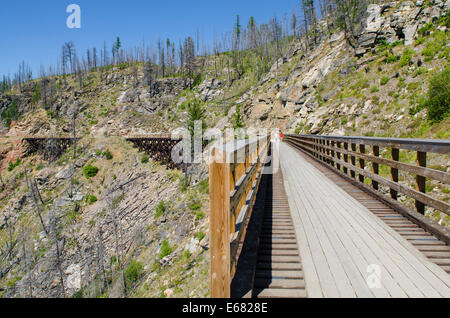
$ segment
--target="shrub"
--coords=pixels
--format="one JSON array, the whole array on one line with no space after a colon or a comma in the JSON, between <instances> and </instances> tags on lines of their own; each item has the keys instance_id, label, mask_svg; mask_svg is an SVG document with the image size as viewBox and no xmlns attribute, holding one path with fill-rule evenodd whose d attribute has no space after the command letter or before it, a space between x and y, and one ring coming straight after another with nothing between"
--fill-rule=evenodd
<instances>
[{"instance_id":1,"label":"shrub","mask_svg":"<svg viewBox=\"0 0 450 318\"><path fill-rule=\"evenodd\" d=\"M209 194L209 178L207 178L203 180L199 183L198 188L199 186L199 191L204 194Z\"/></svg>"},{"instance_id":2,"label":"shrub","mask_svg":"<svg viewBox=\"0 0 450 318\"><path fill-rule=\"evenodd\" d=\"M157 218L161 216L165 213L166 209L165 203L164 201L160 201L156 208L156 212L155 217Z\"/></svg>"},{"instance_id":3,"label":"shrub","mask_svg":"<svg viewBox=\"0 0 450 318\"><path fill-rule=\"evenodd\" d=\"M196 232L195 237L199 242L203 240L203 238L207 235L203 232L201 231L197 233Z\"/></svg>"},{"instance_id":4,"label":"shrub","mask_svg":"<svg viewBox=\"0 0 450 318\"><path fill-rule=\"evenodd\" d=\"M236 107L236 111L234 116L234 120L233 127L235 129L244 128L245 126L244 122L242 117L240 108L241 106L239 103Z\"/></svg>"},{"instance_id":5,"label":"shrub","mask_svg":"<svg viewBox=\"0 0 450 318\"><path fill-rule=\"evenodd\" d=\"M387 63L393 63L397 62L398 58L397 56L389 54L386 60Z\"/></svg>"},{"instance_id":6,"label":"shrub","mask_svg":"<svg viewBox=\"0 0 450 318\"><path fill-rule=\"evenodd\" d=\"M188 260L192 255L190 251L189 250L185 250L184 253L184 258Z\"/></svg>"},{"instance_id":7,"label":"shrub","mask_svg":"<svg viewBox=\"0 0 450 318\"><path fill-rule=\"evenodd\" d=\"M178 184L178 188L182 193L186 192L188 188L188 183L187 185L186 179L187 178L183 177L181 179L180 177Z\"/></svg>"},{"instance_id":8,"label":"shrub","mask_svg":"<svg viewBox=\"0 0 450 318\"><path fill-rule=\"evenodd\" d=\"M99 170L99 168L90 164L89 164L84 167L83 168L83 174L84 174L87 179L88 177L88 179L96 176Z\"/></svg>"},{"instance_id":9,"label":"shrub","mask_svg":"<svg viewBox=\"0 0 450 318\"><path fill-rule=\"evenodd\" d=\"M137 260L132 259L129 264L125 271L125 276L127 281L132 283L136 283L140 278L142 274L143 266L141 263L136 261Z\"/></svg>"},{"instance_id":10,"label":"shrub","mask_svg":"<svg viewBox=\"0 0 450 318\"><path fill-rule=\"evenodd\" d=\"M198 210L194 212L196 219L199 220L203 219L205 215L203 211L199 210Z\"/></svg>"},{"instance_id":11,"label":"shrub","mask_svg":"<svg viewBox=\"0 0 450 318\"><path fill-rule=\"evenodd\" d=\"M377 86L373 86L371 89L371 93L375 93L379 92L379 88Z\"/></svg>"},{"instance_id":12,"label":"shrub","mask_svg":"<svg viewBox=\"0 0 450 318\"><path fill-rule=\"evenodd\" d=\"M8 170L9 172L13 170L18 166L19 166L21 162L20 163L20 159L18 159L13 163L11 160L8 167Z\"/></svg>"},{"instance_id":13,"label":"shrub","mask_svg":"<svg viewBox=\"0 0 450 318\"><path fill-rule=\"evenodd\" d=\"M169 255L174 251L167 240L164 240L160 248L159 257L162 258L163 258Z\"/></svg>"},{"instance_id":14,"label":"shrub","mask_svg":"<svg viewBox=\"0 0 450 318\"><path fill-rule=\"evenodd\" d=\"M409 65L412 60L412 56L413 52L410 50L405 50L405 51L402 56L400 60L400 67L403 67Z\"/></svg>"},{"instance_id":15,"label":"shrub","mask_svg":"<svg viewBox=\"0 0 450 318\"><path fill-rule=\"evenodd\" d=\"M385 85L389 82L389 77L386 76L384 77L380 80L380 84L384 86Z\"/></svg>"},{"instance_id":16,"label":"shrub","mask_svg":"<svg viewBox=\"0 0 450 318\"><path fill-rule=\"evenodd\" d=\"M103 154L104 157L108 160L112 160L113 158L113 156L109 150L106 150Z\"/></svg>"},{"instance_id":17,"label":"shrub","mask_svg":"<svg viewBox=\"0 0 450 318\"><path fill-rule=\"evenodd\" d=\"M431 79L429 85L428 98L425 102L425 106L428 111L428 117L431 121L435 122L439 122L448 117L450 113L450 66L447 66L444 70L435 74Z\"/></svg>"},{"instance_id":18,"label":"shrub","mask_svg":"<svg viewBox=\"0 0 450 318\"><path fill-rule=\"evenodd\" d=\"M416 77L421 75L427 72L427 70L423 68L419 68L413 73L412 77L413 75L413 78L417 78Z\"/></svg>"},{"instance_id":19,"label":"shrub","mask_svg":"<svg viewBox=\"0 0 450 318\"><path fill-rule=\"evenodd\" d=\"M193 211L197 211L201 209L202 206L200 202L196 201L193 202L189 204L189 208Z\"/></svg>"},{"instance_id":20,"label":"shrub","mask_svg":"<svg viewBox=\"0 0 450 318\"><path fill-rule=\"evenodd\" d=\"M149 155L148 155L144 153L141 157L141 163L144 163L142 164L148 163L150 158Z\"/></svg>"},{"instance_id":21,"label":"shrub","mask_svg":"<svg viewBox=\"0 0 450 318\"><path fill-rule=\"evenodd\" d=\"M88 195L86 198L86 202L90 205L91 205L98 201L97 197L93 195Z\"/></svg>"}]
</instances>

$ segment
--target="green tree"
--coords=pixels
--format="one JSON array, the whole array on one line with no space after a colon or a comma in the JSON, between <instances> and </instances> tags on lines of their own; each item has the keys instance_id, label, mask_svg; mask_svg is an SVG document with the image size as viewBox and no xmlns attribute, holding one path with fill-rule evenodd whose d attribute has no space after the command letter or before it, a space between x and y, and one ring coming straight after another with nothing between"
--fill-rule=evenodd
<instances>
[{"instance_id":1,"label":"green tree","mask_svg":"<svg viewBox=\"0 0 450 318\"><path fill-rule=\"evenodd\" d=\"M114 42L112 53L113 53L113 57L117 64L119 61L119 53L121 46L121 42L119 37L117 37L116 40L115 44Z\"/></svg>"},{"instance_id":2,"label":"green tree","mask_svg":"<svg viewBox=\"0 0 450 318\"><path fill-rule=\"evenodd\" d=\"M188 102L187 109L188 116L187 119L187 128L192 137L194 134L195 126L195 122L197 121L201 121L202 127L202 131L206 129L205 117L205 113L206 113L204 108L199 100L195 98L193 98Z\"/></svg>"},{"instance_id":3,"label":"green tree","mask_svg":"<svg viewBox=\"0 0 450 318\"><path fill-rule=\"evenodd\" d=\"M242 118L240 109L241 105L239 103L236 107L236 111L234 115L234 119L233 128L235 129L244 128L245 126L244 121L243 123L243 118Z\"/></svg>"},{"instance_id":4,"label":"green tree","mask_svg":"<svg viewBox=\"0 0 450 318\"><path fill-rule=\"evenodd\" d=\"M447 118L450 114L450 67L448 64L443 71L437 73L432 77L430 81L428 94L428 98L425 104L428 111L428 118L434 122L439 122Z\"/></svg>"}]
</instances>

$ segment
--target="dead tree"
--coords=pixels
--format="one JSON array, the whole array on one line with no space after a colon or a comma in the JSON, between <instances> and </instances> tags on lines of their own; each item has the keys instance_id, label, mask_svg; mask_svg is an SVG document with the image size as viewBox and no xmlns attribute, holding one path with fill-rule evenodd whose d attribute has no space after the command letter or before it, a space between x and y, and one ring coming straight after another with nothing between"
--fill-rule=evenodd
<instances>
[{"instance_id":1,"label":"dead tree","mask_svg":"<svg viewBox=\"0 0 450 318\"><path fill-rule=\"evenodd\" d=\"M33 287L33 273L31 267L32 261L28 259L30 258L27 253L26 243L27 241L25 229L23 229L22 232L22 241L23 261L23 268L24 272L28 274L26 280L28 288L28 296L29 298L33 298L33 290L32 285Z\"/></svg>"},{"instance_id":2,"label":"dead tree","mask_svg":"<svg viewBox=\"0 0 450 318\"><path fill-rule=\"evenodd\" d=\"M123 265L123 254L121 242L122 233L121 224L121 220L117 210L118 210L116 206L114 206L114 200L112 200L110 205L112 208L112 212L111 216L112 218L113 226L115 241L115 251L118 265L122 280L122 284L123 292L126 298L127 292L127 288L124 270Z\"/></svg>"},{"instance_id":3,"label":"dead tree","mask_svg":"<svg viewBox=\"0 0 450 318\"><path fill-rule=\"evenodd\" d=\"M37 194L35 193L37 192L39 193L39 191L36 184L34 184L34 186L32 181L30 181L30 188L33 200L35 204L36 210L39 217L42 228L46 235L48 236L48 231L43 220L42 215L43 206L40 205L38 201L38 195L39 195L40 198L40 194ZM41 197L41 201L42 203L42 199Z\"/></svg>"},{"instance_id":4,"label":"dead tree","mask_svg":"<svg viewBox=\"0 0 450 318\"><path fill-rule=\"evenodd\" d=\"M12 261L13 251L15 244L14 240L13 239L13 226L11 218L11 214L9 213L7 217L5 214L4 219L5 223L8 228L9 232L9 237L7 245L7 254L10 261Z\"/></svg>"},{"instance_id":5,"label":"dead tree","mask_svg":"<svg viewBox=\"0 0 450 318\"><path fill-rule=\"evenodd\" d=\"M65 242L65 238L63 237L61 241L61 247L60 244L60 240L58 236L58 226L59 224L58 219L55 215L52 211L51 218L51 233L53 237L56 249L56 259L57 263L56 263L59 274L61 293L62 293L64 299L66 295L64 283L64 274L62 268L62 253L64 248Z\"/></svg>"},{"instance_id":6,"label":"dead tree","mask_svg":"<svg viewBox=\"0 0 450 318\"><path fill-rule=\"evenodd\" d=\"M98 236L97 256L98 256L97 260L101 276L102 276L103 282L102 290L106 288L108 288L108 282L104 266L104 249L103 242L101 224L100 226L99 224L97 232Z\"/></svg>"}]
</instances>

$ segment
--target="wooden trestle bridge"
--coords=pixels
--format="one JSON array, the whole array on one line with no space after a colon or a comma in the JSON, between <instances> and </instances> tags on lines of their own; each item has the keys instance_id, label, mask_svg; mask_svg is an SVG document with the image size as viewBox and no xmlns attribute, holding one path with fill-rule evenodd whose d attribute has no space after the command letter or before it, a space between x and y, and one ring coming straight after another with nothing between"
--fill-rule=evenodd
<instances>
[{"instance_id":1,"label":"wooden trestle bridge","mask_svg":"<svg viewBox=\"0 0 450 318\"><path fill-rule=\"evenodd\" d=\"M423 214L427 212L440 213L441 217L450 215L449 194L450 175L448 171L450 148L450 140L434 140L288 135L283 138L267 136L237 141L212 150L210 168L210 268L212 297L363 297L450 297L450 230ZM159 135L126 138L155 159L169 163L172 150L181 140ZM25 138L31 152L44 150L49 138ZM427 184L432 180L445 190L439 196L427 192ZM78 139L61 137L56 144L64 150ZM434 160L440 155L442 166L427 165L427 160ZM405 162L404 158L415 157L415 163Z\"/></svg>"},{"instance_id":2,"label":"wooden trestle bridge","mask_svg":"<svg viewBox=\"0 0 450 318\"><path fill-rule=\"evenodd\" d=\"M450 184L448 166L428 168L426 156L442 156L447 163L450 152L450 140L420 140L354 137L302 136L288 135L280 142L267 137L233 143L213 150L213 155L220 160L210 163L210 201L211 297L341 297L345 298L398 297L450 297L450 231L423 214L430 208L444 216L450 214L449 196L439 199L426 192L427 180L436 180L443 188ZM405 152L416 157L416 165L400 161ZM404 179L407 173L411 179Z\"/></svg>"}]
</instances>

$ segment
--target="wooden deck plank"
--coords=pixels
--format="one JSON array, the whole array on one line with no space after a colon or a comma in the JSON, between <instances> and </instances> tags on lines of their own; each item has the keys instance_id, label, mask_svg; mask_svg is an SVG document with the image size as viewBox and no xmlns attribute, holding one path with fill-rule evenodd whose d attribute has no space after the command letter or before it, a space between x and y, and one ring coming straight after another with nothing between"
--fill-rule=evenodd
<instances>
[{"instance_id":1,"label":"wooden deck plank","mask_svg":"<svg viewBox=\"0 0 450 318\"><path fill-rule=\"evenodd\" d=\"M357 196L353 195L352 189L358 189L353 185L326 166L317 162L310 157L300 152L302 156L320 170L324 175L335 183L344 184L342 183L347 182L347 186L341 186L341 189L348 193L359 202L362 202L364 207L364 203L360 199L361 195ZM403 247L408 249L417 259L424 259L424 255L418 251L424 251L424 248L440 248L446 246L442 241L426 241L419 239L417 240L410 240L407 242L403 240L398 241ZM446 270L442 265L438 266L429 259L431 262L424 261L421 265L424 265L440 280L444 283L444 286L432 279L431 281L435 286L436 289L440 291L442 295L447 295L450 284L450 276L446 275L442 275L442 269ZM417 225L409 221L409 224L405 225L390 225L386 230L391 232L393 227L397 233L403 229L410 228L417 228ZM428 270L424 272L417 268L417 263L413 262L413 264L418 271L425 273L426 280L430 278ZM372 197L368 194L364 194L365 197ZM374 222L381 222L378 219ZM393 237L397 239L398 235Z\"/></svg>"},{"instance_id":2,"label":"wooden deck plank","mask_svg":"<svg viewBox=\"0 0 450 318\"><path fill-rule=\"evenodd\" d=\"M313 280L318 280L324 296L328 297L329 293L326 289L331 286L323 283L324 275L338 280L333 283L341 284L340 279L357 281L363 279L362 265L369 260L380 262L385 273L384 282L389 277L390 286L382 285L388 289L391 296L400 297L399 287L411 297L420 297L427 296L431 297L448 296L450 291L445 278L439 277L448 274L436 265L430 262L411 244L356 200L303 159L291 148L283 144L279 146L282 154L281 162L284 173L286 189L293 214L296 227L306 280L308 283L308 273L316 271ZM329 260L337 260L342 263L332 271L321 263L329 264ZM345 278L337 272L344 267ZM343 229L354 231L350 234L343 232ZM372 249L371 253L363 249L368 247ZM308 294L312 296L314 293L308 290ZM306 238L307 244L301 241ZM313 240L319 240L319 245ZM303 184L299 186L300 179Z\"/></svg>"},{"instance_id":3,"label":"wooden deck plank","mask_svg":"<svg viewBox=\"0 0 450 318\"><path fill-rule=\"evenodd\" d=\"M406 254L402 254L401 249L396 251L394 247L396 240L384 240L390 236L387 236L385 231L380 232L380 227L376 226L374 228L374 224L378 223L383 226L386 226L379 219L374 217L372 213L362 213L365 207L361 206L362 210L354 207L355 203L347 197L341 197L341 200L335 203L350 208L355 212L352 216L353 219L361 221L362 228L380 243L382 256L384 252L391 252L393 257L382 260L389 263L388 269L395 271L396 275L399 276L399 282L407 293L412 297L423 297L419 294L430 297L439 297L439 293L436 291L443 287L436 283L434 287L430 286L435 282L432 279L431 284L422 276L422 272L414 261L416 257L405 259ZM341 189L334 188L327 191L336 191L338 195L341 195L338 190L342 191ZM404 257L395 258L397 252L400 252L398 255L402 255ZM323 178L323 181L329 182L331 181ZM393 264L397 264L397 268L392 267ZM390 228L383 229L389 232ZM392 262L392 260L396 260L396 262Z\"/></svg>"},{"instance_id":4,"label":"wooden deck plank","mask_svg":"<svg viewBox=\"0 0 450 318\"><path fill-rule=\"evenodd\" d=\"M359 265L360 270L353 270L348 271L353 278L358 277L358 272L361 273L361 278L355 282L355 286L360 286L359 290L359 294L364 296L360 297L368 297L372 294L372 296L376 295L379 297L389 297L389 293L378 290L373 290L373 295L366 284L365 280L363 277L364 274L367 275L367 266L371 263L368 263L360 257L359 258L360 254L359 249L354 247L349 249L353 252L352 254L354 258L356 258ZM366 247L363 251L370 252ZM346 265L352 267L351 263ZM349 244L347 239L346 243ZM372 260L374 259L372 256ZM364 265L360 264L364 263ZM329 217L329 215L326 216ZM366 290L366 292L363 291Z\"/></svg>"},{"instance_id":5,"label":"wooden deck plank","mask_svg":"<svg viewBox=\"0 0 450 318\"><path fill-rule=\"evenodd\" d=\"M318 221L327 226L327 233L337 252L342 263L346 269L346 272L351 281L352 285L355 289L356 294L360 297L366 298L375 296L378 297L388 297L389 293L384 289L378 289L370 290L366 284L365 277L367 274L367 268L369 264L363 257L358 248L355 247L353 242L348 237L346 234L347 231L336 231L336 223L331 222L334 217L332 213L316 213L320 220ZM323 211L330 212L330 210L324 205L323 205L321 200L313 202L320 205ZM306 193L310 194L308 187L303 187L302 190ZM338 226L346 228L349 225L341 224ZM346 249L345 245L353 246L353 248ZM308 194L306 197L311 198Z\"/></svg>"}]
</instances>

